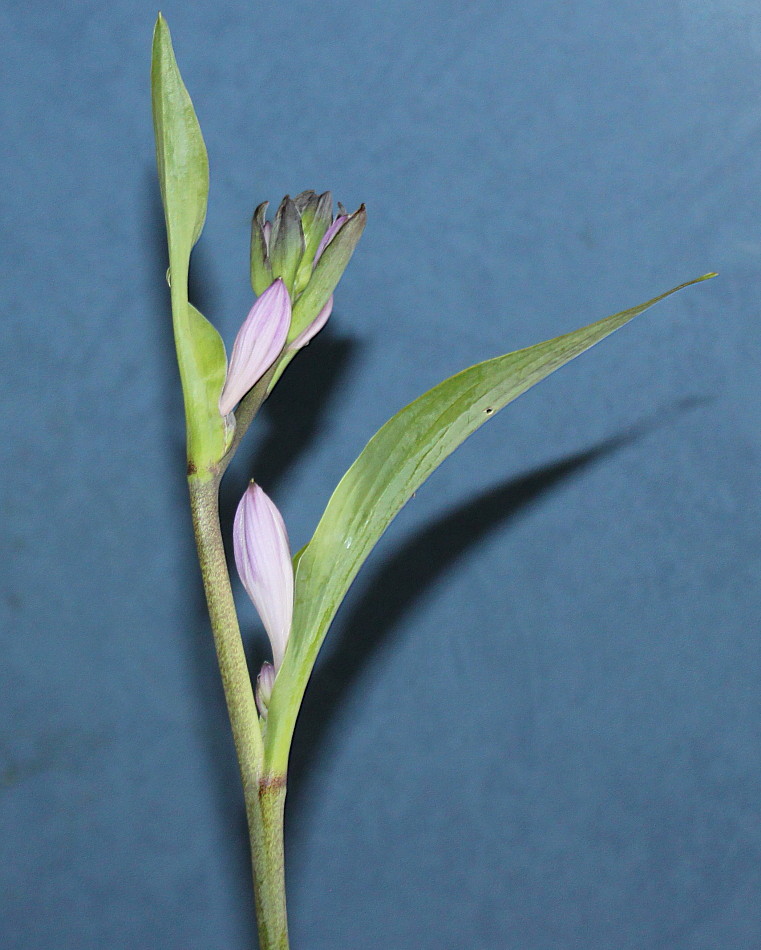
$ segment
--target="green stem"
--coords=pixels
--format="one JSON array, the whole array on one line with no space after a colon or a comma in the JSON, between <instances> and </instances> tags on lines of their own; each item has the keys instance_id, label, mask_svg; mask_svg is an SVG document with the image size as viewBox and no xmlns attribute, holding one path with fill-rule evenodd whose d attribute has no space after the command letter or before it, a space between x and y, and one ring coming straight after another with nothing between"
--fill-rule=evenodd
<instances>
[{"instance_id":1,"label":"green stem","mask_svg":"<svg viewBox=\"0 0 761 950\"><path fill-rule=\"evenodd\" d=\"M285 777L265 774L262 733L238 623L219 522L218 493L220 474L202 479L192 475L189 479L190 501L197 548L220 671L242 780L252 856L260 950L288 950L288 943L284 875L283 818L285 795Z\"/></svg>"},{"instance_id":2,"label":"green stem","mask_svg":"<svg viewBox=\"0 0 761 950\"><path fill-rule=\"evenodd\" d=\"M260 785L258 800L255 806L255 814L249 817L249 824L252 829L251 847L256 899L256 909L260 950L289 950L285 892L283 823L286 789L284 777L274 776L263 779Z\"/></svg>"},{"instance_id":3,"label":"green stem","mask_svg":"<svg viewBox=\"0 0 761 950\"><path fill-rule=\"evenodd\" d=\"M240 769L246 805L256 800L263 759L263 743L253 691L242 642L227 566L219 519L218 500L218 479L201 480L191 476L189 480L190 502L198 554L224 692Z\"/></svg>"}]
</instances>

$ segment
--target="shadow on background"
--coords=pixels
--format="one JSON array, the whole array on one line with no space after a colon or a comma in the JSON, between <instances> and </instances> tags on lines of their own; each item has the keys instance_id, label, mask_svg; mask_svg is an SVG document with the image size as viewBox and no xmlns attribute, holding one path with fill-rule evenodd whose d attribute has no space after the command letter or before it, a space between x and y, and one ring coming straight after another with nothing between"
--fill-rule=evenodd
<instances>
[{"instance_id":1,"label":"shadow on background","mask_svg":"<svg viewBox=\"0 0 761 950\"><path fill-rule=\"evenodd\" d=\"M266 425L264 437L252 456L243 439L228 476L222 482L220 494L220 518L224 538L231 538L235 511L250 478L255 477L268 493L274 493L292 465L307 449L321 430L332 394L357 352L357 343L350 338L334 336L330 323L292 362L278 383L276 389L263 406L253 426Z\"/></svg>"},{"instance_id":2,"label":"shadow on background","mask_svg":"<svg viewBox=\"0 0 761 950\"><path fill-rule=\"evenodd\" d=\"M493 487L444 514L409 538L376 567L360 598L339 621L329 655L318 666L309 684L297 726L289 771L288 821L291 844L307 801L307 785L333 723L352 686L382 646L389 642L400 619L414 607L416 602L465 552L562 484L682 414L707 402L703 397L690 397L619 435L590 448ZM230 539L234 513L249 473L254 473L272 492L319 432L331 394L347 368L357 345L352 339L332 337L329 326L294 362L261 412L269 427L251 462L237 463L223 483L220 501L223 536ZM235 757L194 549L189 541L183 573L194 580L196 626L189 651L200 704L205 712L204 736L222 824L230 828L240 862L233 872L248 896L250 873L245 817ZM165 285L166 253L163 216L158 189L151 169L147 233L153 237L147 252L155 264L155 312L165 314L162 344L167 353L167 439L174 446L183 498L177 493L178 510L185 504L184 484L185 454L181 399L175 361L168 293ZM202 249L195 248L189 296L202 313L208 313L209 289L215 282ZM253 676L267 656L264 638L256 638L256 644L246 647Z\"/></svg>"},{"instance_id":3,"label":"shadow on background","mask_svg":"<svg viewBox=\"0 0 761 950\"><path fill-rule=\"evenodd\" d=\"M309 778L333 723L355 680L362 674L380 648L390 641L400 620L431 587L471 548L505 525L564 482L636 440L655 424L643 425L605 441L592 448L539 468L527 474L511 478L444 513L434 521L414 534L376 568L359 599L339 621L331 651L314 672L305 696L295 733L289 770L289 806L292 813L297 812L308 785Z\"/></svg>"},{"instance_id":4,"label":"shadow on background","mask_svg":"<svg viewBox=\"0 0 761 950\"><path fill-rule=\"evenodd\" d=\"M563 483L671 421L676 416L705 404L703 397L687 397L670 408L591 448L502 483L447 511L429 525L415 533L377 567L360 598L339 621L330 654L318 665L307 689L295 733L289 769L289 807L291 815L297 815L315 764L319 760L328 733L355 680L361 675L381 647L389 642L399 621L432 586L472 547L508 523Z\"/></svg>"}]
</instances>

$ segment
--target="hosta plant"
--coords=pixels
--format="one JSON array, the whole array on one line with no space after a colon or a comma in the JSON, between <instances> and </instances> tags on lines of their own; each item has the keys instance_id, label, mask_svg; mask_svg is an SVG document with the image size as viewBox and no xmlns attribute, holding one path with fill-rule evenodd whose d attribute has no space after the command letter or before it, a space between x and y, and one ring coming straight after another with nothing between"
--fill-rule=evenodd
<instances>
[{"instance_id":1,"label":"hosta plant","mask_svg":"<svg viewBox=\"0 0 761 950\"><path fill-rule=\"evenodd\" d=\"M213 635L241 776L250 838L259 939L262 950L285 950L288 946L283 855L283 819L289 751L302 699L317 655L333 619L355 576L381 535L419 486L466 438L526 390L685 284L563 336L476 364L439 384L396 413L372 438L338 484L308 544L292 556L283 519L263 486L252 480L239 503L231 542L237 569L270 640L272 656L252 677L245 658L220 525L218 503L219 484L240 442L289 363L330 318L335 290L365 228L365 206L349 214L340 204L336 212L330 193L305 192L283 199L269 219L267 202L255 208L251 234L250 275L255 298L234 342L228 361L220 334L188 300L189 257L205 222L209 178L207 155L197 118L177 66L166 21L159 15L153 40L152 95L157 164L168 239L170 296L175 343L184 398L190 506Z\"/></svg>"}]
</instances>

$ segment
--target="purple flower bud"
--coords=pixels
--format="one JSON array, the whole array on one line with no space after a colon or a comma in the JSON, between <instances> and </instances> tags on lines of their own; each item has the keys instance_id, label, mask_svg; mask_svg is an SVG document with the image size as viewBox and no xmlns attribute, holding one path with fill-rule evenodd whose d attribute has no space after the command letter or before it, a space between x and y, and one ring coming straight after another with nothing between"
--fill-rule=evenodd
<instances>
[{"instance_id":1,"label":"purple flower bud","mask_svg":"<svg viewBox=\"0 0 761 950\"><path fill-rule=\"evenodd\" d=\"M342 214L336 217L328 228L319 245L314 260L314 265L316 265L326 247L335 236L348 219L350 215Z\"/></svg>"},{"instance_id":2,"label":"purple flower bud","mask_svg":"<svg viewBox=\"0 0 761 950\"><path fill-rule=\"evenodd\" d=\"M325 325L331 314L333 306L333 298L332 294L328 301L311 324L288 346L288 351L296 351L308 344L311 340Z\"/></svg>"},{"instance_id":3,"label":"purple flower bud","mask_svg":"<svg viewBox=\"0 0 761 950\"><path fill-rule=\"evenodd\" d=\"M337 217L333 220L333 200L329 191L318 196L314 191L303 191L292 199L285 196L271 225L266 220L267 202L258 206L252 220L250 266L252 287L257 295L269 287L274 277L282 277L288 290L292 305L291 322L287 339L287 354L280 363L276 380L295 352L306 344L324 325L331 313L331 297L365 228L366 210L363 204L351 215L339 202Z\"/></svg>"},{"instance_id":4,"label":"purple flower bud","mask_svg":"<svg viewBox=\"0 0 761 950\"><path fill-rule=\"evenodd\" d=\"M225 383L219 402L220 413L225 417L269 368L282 350L286 340L291 320L291 302L286 286L279 278L271 284L255 302L239 331L233 346Z\"/></svg>"},{"instance_id":5,"label":"purple flower bud","mask_svg":"<svg viewBox=\"0 0 761 950\"><path fill-rule=\"evenodd\" d=\"M276 675L273 665L265 660L257 677L255 695L256 704L260 714L263 719L267 719L268 709Z\"/></svg>"},{"instance_id":6,"label":"purple flower bud","mask_svg":"<svg viewBox=\"0 0 761 950\"><path fill-rule=\"evenodd\" d=\"M234 558L241 580L259 614L272 646L275 672L279 669L284 655L292 620L294 579L287 532L282 517L274 504L259 486L252 481L243 496L236 512L233 529Z\"/></svg>"}]
</instances>

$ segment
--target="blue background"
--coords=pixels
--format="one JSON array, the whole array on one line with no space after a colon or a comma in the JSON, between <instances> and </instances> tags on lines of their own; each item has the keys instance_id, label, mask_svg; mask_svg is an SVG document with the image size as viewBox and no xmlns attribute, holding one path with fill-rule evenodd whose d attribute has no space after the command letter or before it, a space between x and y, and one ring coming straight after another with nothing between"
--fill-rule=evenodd
<instances>
[{"instance_id":1,"label":"blue background","mask_svg":"<svg viewBox=\"0 0 761 950\"><path fill-rule=\"evenodd\" d=\"M254 474L283 510L295 548L307 540L339 476L389 414L464 365L573 329L713 269L720 278L682 292L527 394L477 434L420 491L377 548L330 633L297 730L288 806L288 885L293 949L729 950L761 946L761 546L759 536L761 17L757 3L736 0L546 3L485 2L167 3L163 9L209 147L212 179L207 226L194 258L193 297L230 343L252 300L247 273L249 218L255 203L307 188L331 189L350 208L367 201L369 226L339 290L330 326L290 368L225 485L227 523L248 477ZM155 6L142 0L64 3L6 1L1 8L3 104L2 565L0 944L7 950L134 948L234 950L255 946L241 797L187 517L180 393L171 344L162 220L155 178L147 69ZM241 616L253 659L264 651L253 609L241 596Z\"/></svg>"}]
</instances>

